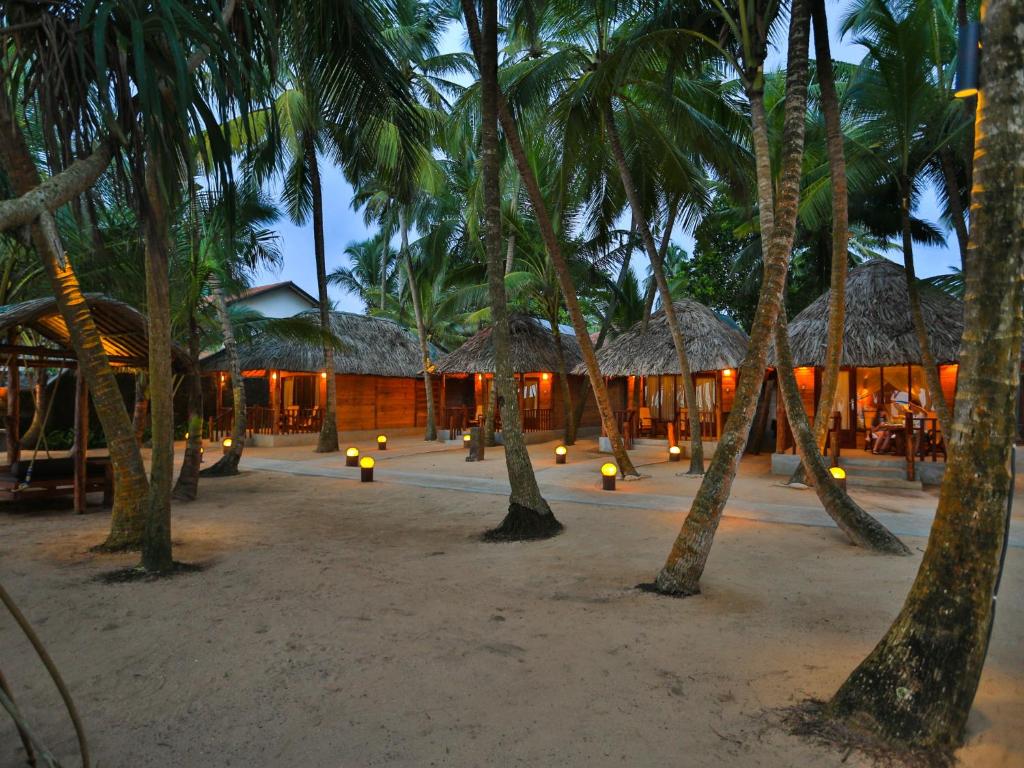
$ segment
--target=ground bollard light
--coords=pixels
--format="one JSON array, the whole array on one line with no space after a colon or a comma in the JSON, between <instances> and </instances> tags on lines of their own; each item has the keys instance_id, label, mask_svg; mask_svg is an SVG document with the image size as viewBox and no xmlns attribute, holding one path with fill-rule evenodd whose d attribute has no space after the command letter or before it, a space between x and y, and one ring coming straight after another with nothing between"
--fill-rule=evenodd
<instances>
[{"instance_id":1,"label":"ground bollard light","mask_svg":"<svg viewBox=\"0 0 1024 768\"><path fill-rule=\"evenodd\" d=\"M616 488L616 477L618 470L616 464L609 462L602 465L600 469L602 477L602 489L608 491L614 491Z\"/></svg>"},{"instance_id":2,"label":"ground bollard light","mask_svg":"<svg viewBox=\"0 0 1024 768\"><path fill-rule=\"evenodd\" d=\"M376 437L378 450L386 450L388 440L387 435L381 434Z\"/></svg>"},{"instance_id":3,"label":"ground bollard light","mask_svg":"<svg viewBox=\"0 0 1024 768\"><path fill-rule=\"evenodd\" d=\"M356 447L351 447L346 450L346 467L355 467L359 465L359 451Z\"/></svg>"},{"instance_id":4,"label":"ground bollard light","mask_svg":"<svg viewBox=\"0 0 1024 768\"><path fill-rule=\"evenodd\" d=\"M829 468L830 474L840 488L845 491L847 487L847 474L844 468L838 466Z\"/></svg>"},{"instance_id":5,"label":"ground bollard light","mask_svg":"<svg viewBox=\"0 0 1024 768\"><path fill-rule=\"evenodd\" d=\"M472 438L471 434L467 433L463 435L463 444L466 449L470 449L471 445Z\"/></svg>"},{"instance_id":6,"label":"ground bollard light","mask_svg":"<svg viewBox=\"0 0 1024 768\"><path fill-rule=\"evenodd\" d=\"M222 441L223 454L226 455L230 452L233 442L232 438L228 437Z\"/></svg>"},{"instance_id":7,"label":"ground bollard light","mask_svg":"<svg viewBox=\"0 0 1024 768\"><path fill-rule=\"evenodd\" d=\"M556 464L565 464L567 455L567 449L564 445L560 445L555 448L555 456Z\"/></svg>"},{"instance_id":8,"label":"ground bollard light","mask_svg":"<svg viewBox=\"0 0 1024 768\"><path fill-rule=\"evenodd\" d=\"M680 461L681 457L681 448L677 445L672 445L669 449L669 461L676 462Z\"/></svg>"},{"instance_id":9,"label":"ground bollard light","mask_svg":"<svg viewBox=\"0 0 1024 768\"><path fill-rule=\"evenodd\" d=\"M360 474L360 478L361 482L373 482L374 478L373 476L375 461L371 456L365 456L359 460Z\"/></svg>"}]
</instances>

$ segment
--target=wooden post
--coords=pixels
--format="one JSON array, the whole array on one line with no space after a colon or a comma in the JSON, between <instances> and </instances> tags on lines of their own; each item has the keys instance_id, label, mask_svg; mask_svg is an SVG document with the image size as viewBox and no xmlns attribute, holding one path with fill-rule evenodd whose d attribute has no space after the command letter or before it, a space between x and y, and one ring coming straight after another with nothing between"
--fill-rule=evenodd
<instances>
[{"instance_id":1,"label":"wooden post","mask_svg":"<svg viewBox=\"0 0 1024 768\"><path fill-rule=\"evenodd\" d=\"M8 463L12 464L18 461L20 457L20 374L19 359L13 353L8 360L8 382L6 423L7 435L7 447ZM12 345L15 340L11 340Z\"/></svg>"},{"instance_id":2,"label":"wooden post","mask_svg":"<svg viewBox=\"0 0 1024 768\"><path fill-rule=\"evenodd\" d=\"M909 411L905 414L904 421L904 447L907 464L907 479L912 482L915 478L914 449L913 446L914 439L913 428L913 416Z\"/></svg>"},{"instance_id":3,"label":"wooden post","mask_svg":"<svg viewBox=\"0 0 1024 768\"><path fill-rule=\"evenodd\" d=\"M88 388L82 371L78 368L76 375L74 426L73 464L74 472L74 511L79 514L84 513L86 508L87 461L89 420L89 401Z\"/></svg>"},{"instance_id":4,"label":"wooden post","mask_svg":"<svg viewBox=\"0 0 1024 768\"><path fill-rule=\"evenodd\" d=\"M474 426L469 429L470 439L469 453L464 461L470 462L483 461L485 456L485 446L483 438L483 426Z\"/></svg>"}]
</instances>

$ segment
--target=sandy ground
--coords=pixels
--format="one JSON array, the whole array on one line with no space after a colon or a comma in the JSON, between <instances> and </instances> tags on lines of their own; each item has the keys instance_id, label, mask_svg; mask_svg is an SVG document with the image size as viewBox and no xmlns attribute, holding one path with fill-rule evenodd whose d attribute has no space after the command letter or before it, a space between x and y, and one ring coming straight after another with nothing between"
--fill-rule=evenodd
<instances>
[{"instance_id":1,"label":"sandy ground","mask_svg":"<svg viewBox=\"0 0 1024 768\"><path fill-rule=\"evenodd\" d=\"M699 597L679 601L639 593L632 585L652 579L678 530L685 507L643 508L597 504L596 451L574 450L569 467L554 468L548 445L532 448L544 488L580 496L554 505L567 531L553 540L527 544L483 544L475 537L502 517L506 500L492 492L417 487L415 475L500 481L505 467L499 450L481 464L466 465L460 451L426 453L412 441L398 441L378 463L379 482L251 470L236 478L204 481L201 501L174 508L176 556L205 570L151 583L106 584L95 578L135 559L87 552L105 534L106 514L0 509L0 578L46 641L84 715L98 766L838 766L844 755L788 736L777 727L775 710L810 696L827 697L884 632L912 581L925 539L905 536L916 556L885 559L847 546L835 530L814 525L779 524L729 515L722 523ZM1024 556L1017 546L1010 548L991 650L960 758L965 766L1024 766L1024 666L1018 641L1024 626ZM44 673L8 616L0 617L0 662L26 715L69 765L75 764L73 738ZM813 507L814 496L777 487L763 460L746 461L736 489L736 509L762 502ZM697 484L651 452L646 481L621 485L616 499L692 494ZM903 497L858 494L868 508L913 516L935 506L934 492ZM295 448L251 451L252 459L286 459L310 467L338 466L340 460ZM9 720L0 716L0 767L23 765L23 757ZM389 482L387 471L410 473ZM855 754L844 764L864 764Z\"/></svg>"}]
</instances>

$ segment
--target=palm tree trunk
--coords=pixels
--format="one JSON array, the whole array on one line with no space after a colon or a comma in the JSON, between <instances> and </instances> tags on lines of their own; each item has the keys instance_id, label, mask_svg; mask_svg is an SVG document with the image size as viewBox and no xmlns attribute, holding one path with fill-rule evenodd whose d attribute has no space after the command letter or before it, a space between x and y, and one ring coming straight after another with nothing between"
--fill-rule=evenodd
<instances>
[{"instance_id":1,"label":"palm tree trunk","mask_svg":"<svg viewBox=\"0 0 1024 768\"><path fill-rule=\"evenodd\" d=\"M137 443L141 449L143 445L146 426L148 422L149 406L148 386L145 372L140 371L135 374L134 388L135 392L132 419L132 428Z\"/></svg>"},{"instance_id":2,"label":"palm tree trunk","mask_svg":"<svg viewBox=\"0 0 1024 768\"><path fill-rule=\"evenodd\" d=\"M654 587L658 592L683 596L700 592L699 584L724 507L728 499L753 418L764 375L768 348L782 304L789 257L795 235L796 217L799 200L807 92L808 68L807 56L809 11L807 0L794 0L791 7L784 125L782 141L782 167L778 211L779 224L772 223L772 235L765 260L765 272L752 325L748 352L741 366L733 407L705 476L664 566L657 576ZM763 93L756 88L750 88L754 142L767 142L766 125L756 117L759 107L763 117ZM758 186L760 194L762 181L759 171Z\"/></svg>"},{"instance_id":3,"label":"palm tree trunk","mask_svg":"<svg viewBox=\"0 0 1024 768\"><path fill-rule=\"evenodd\" d=\"M911 226L909 180L903 179L901 183L902 194L901 205L902 244L911 316L915 332L921 353L921 362L929 392L938 420L941 432L944 438L950 434L951 418L941 385L937 363L931 351L926 324L922 310L918 283L915 270Z\"/></svg>"},{"instance_id":4,"label":"palm tree trunk","mask_svg":"<svg viewBox=\"0 0 1024 768\"><path fill-rule=\"evenodd\" d=\"M951 449L935 519L920 568L900 613L884 637L844 683L828 705L826 714L875 730L885 738L927 748L951 749L960 744L988 650L1006 544L1010 497L1013 491L1013 441L1021 356L1024 271L1024 239L1020 225L1024 203L1020 180L1024 174L1024 113L1020 108L1019 82L1024 70L1024 8L1020 3L992 0L985 15L985 54L976 123L977 147L971 223L971 264L966 279L964 340L959 371L956 417L949 439Z\"/></svg>"},{"instance_id":5,"label":"palm tree trunk","mask_svg":"<svg viewBox=\"0 0 1024 768\"><path fill-rule=\"evenodd\" d=\"M541 495L526 446L521 423L517 392L510 357L510 339L501 247L501 218L497 105L498 97L497 0L485 0L482 5L483 27L477 57L480 73L481 107L481 155L488 285L492 308L492 341L494 346L495 370L494 382L501 400L502 433L511 492L508 514L500 526L485 535L492 540L515 540L545 538L558 534L562 527ZM464 8L471 6L471 0L463 0Z\"/></svg>"},{"instance_id":6,"label":"palm tree trunk","mask_svg":"<svg viewBox=\"0 0 1024 768\"><path fill-rule=\"evenodd\" d=\"M101 548L110 549L132 548L140 544L145 523L145 507L148 495L148 482L141 454L114 374L102 345L101 336L94 322L72 266L66 257L53 214L43 212L32 224L31 232L33 244L49 279L62 316L66 324L79 367L86 378L93 404L106 438L114 476L114 494L110 533ZM14 191L21 196L38 187L41 179L25 140L10 111L9 101L0 98L0 156Z\"/></svg>"},{"instance_id":7,"label":"palm tree trunk","mask_svg":"<svg viewBox=\"0 0 1024 768\"><path fill-rule=\"evenodd\" d=\"M552 260L579 345L601 418L603 428L609 440L620 474L624 477L628 475L639 476L627 452L612 411L606 384L601 374L587 325L580 307L575 286L566 260L563 255L540 188L523 146L515 121L504 97L497 86L497 111L508 149L514 160L522 182L525 186L547 251ZM472 49L479 63L481 39L475 8L471 2L461 0Z\"/></svg>"},{"instance_id":8,"label":"palm tree trunk","mask_svg":"<svg viewBox=\"0 0 1024 768\"><path fill-rule=\"evenodd\" d=\"M488 396L485 409L484 432L484 442L487 447L493 447L496 445L495 436L495 417L497 405L497 397L496 388L492 378L491 385L488 390Z\"/></svg>"},{"instance_id":9,"label":"palm tree trunk","mask_svg":"<svg viewBox=\"0 0 1024 768\"><path fill-rule=\"evenodd\" d=\"M325 331L332 329L326 270L322 188L315 145L311 133L305 132L303 140L306 163L309 170L312 193L314 244L318 289L318 309L320 325ZM334 359L334 347L325 340L323 344L324 368L326 375L326 398L323 421L315 452L335 452L339 450L339 444L337 420L337 388Z\"/></svg>"},{"instance_id":10,"label":"palm tree trunk","mask_svg":"<svg viewBox=\"0 0 1024 768\"><path fill-rule=\"evenodd\" d=\"M683 337L665 274L663 261L653 238L632 177L616 125L612 103L610 98L604 102L603 117L609 143L619 171L619 175L631 207L633 216L648 256L670 330L680 369L687 406L691 443L691 450L689 474L700 475L704 474L703 447L695 384L690 367Z\"/></svg>"},{"instance_id":11,"label":"palm tree trunk","mask_svg":"<svg viewBox=\"0 0 1024 768\"><path fill-rule=\"evenodd\" d=\"M45 420L47 397L46 389L47 369L38 367L35 371L35 382L33 386L33 413L32 420L28 428L20 438L22 445L31 446L37 444L42 436L45 436ZM55 389L59 382L59 376L55 380Z\"/></svg>"},{"instance_id":12,"label":"palm tree trunk","mask_svg":"<svg viewBox=\"0 0 1024 768\"><path fill-rule=\"evenodd\" d=\"M573 445L575 441L576 427L571 389L569 385L568 374L557 315L550 319L555 345L558 370L559 384L562 392L563 404L564 432L563 438L566 445Z\"/></svg>"},{"instance_id":13,"label":"palm tree trunk","mask_svg":"<svg viewBox=\"0 0 1024 768\"><path fill-rule=\"evenodd\" d=\"M168 193L166 180L162 185L152 158L146 159L142 220L145 252L145 273L147 308L151 426L151 465L148 510L142 545L141 566L150 572L163 574L173 567L171 536L171 496L174 462L173 387L170 297L169 286L169 235L166 202Z\"/></svg>"},{"instance_id":14,"label":"palm tree trunk","mask_svg":"<svg viewBox=\"0 0 1024 768\"><path fill-rule=\"evenodd\" d=\"M225 351L228 361L232 390L233 422L230 449L214 465L202 471L200 476L226 476L238 474L238 466L243 453L247 427L247 420L245 391L236 342L228 311L226 296L220 283L213 277L212 291L216 310L221 327Z\"/></svg>"},{"instance_id":15,"label":"palm tree trunk","mask_svg":"<svg viewBox=\"0 0 1024 768\"><path fill-rule=\"evenodd\" d=\"M812 15L821 105L826 131L826 140L831 183L832 219L832 241L828 333L825 362L813 431L815 441L820 446L825 442L838 387L845 323L845 284L847 275L849 230L847 182L843 138L840 122L839 103L835 88L824 0L815 0ZM804 482L804 466L801 461L790 479L790 483Z\"/></svg>"},{"instance_id":16,"label":"palm tree trunk","mask_svg":"<svg viewBox=\"0 0 1024 768\"><path fill-rule=\"evenodd\" d=\"M516 240L516 235L514 229L511 229L507 241L504 274L508 274L512 271L514 264ZM510 210L513 217L517 210L518 204L519 186L517 183L513 189L513 195L510 204Z\"/></svg>"},{"instance_id":17,"label":"palm tree trunk","mask_svg":"<svg viewBox=\"0 0 1024 768\"><path fill-rule=\"evenodd\" d=\"M427 419L424 441L437 441L436 419L434 405L432 371L433 366L430 360L429 347L421 299L415 274L411 255L408 245L408 223L404 206L399 212L402 258L405 267L413 305L421 354L426 401Z\"/></svg>"},{"instance_id":18,"label":"palm tree trunk","mask_svg":"<svg viewBox=\"0 0 1024 768\"><path fill-rule=\"evenodd\" d=\"M785 309L781 308L776 326L775 347L780 394L785 404L787 415L805 471L809 474L818 497L827 513L855 545L887 554L907 555L911 552L901 541L860 507L836 483L827 469L805 412L796 380L789 342Z\"/></svg>"},{"instance_id":19,"label":"palm tree trunk","mask_svg":"<svg viewBox=\"0 0 1024 768\"><path fill-rule=\"evenodd\" d=\"M189 313L189 338L188 345L191 368L186 377L188 418L185 451L181 468L172 493L173 500L192 501L198 497L198 485L202 456L203 400L199 358L201 351L199 327L193 312Z\"/></svg>"},{"instance_id":20,"label":"palm tree trunk","mask_svg":"<svg viewBox=\"0 0 1024 768\"><path fill-rule=\"evenodd\" d=\"M953 154L950 148L946 147L939 151L939 159L942 169L944 184L952 215L954 230L956 234L961 261L961 269L965 274L967 267L969 234L967 228L966 215L967 213L956 174Z\"/></svg>"}]
</instances>

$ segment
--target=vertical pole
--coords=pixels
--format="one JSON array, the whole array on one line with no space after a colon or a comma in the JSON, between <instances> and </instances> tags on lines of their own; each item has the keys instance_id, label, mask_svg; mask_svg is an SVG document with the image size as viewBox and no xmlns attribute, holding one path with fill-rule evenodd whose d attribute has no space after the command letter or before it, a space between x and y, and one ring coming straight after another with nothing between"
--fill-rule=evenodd
<instances>
[{"instance_id":1,"label":"vertical pole","mask_svg":"<svg viewBox=\"0 0 1024 768\"><path fill-rule=\"evenodd\" d=\"M18 461L20 457L20 371L19 360L16 355L12 354L8 361L8 384L6 425L7 429L7 443L8 463L12 464ZM12 345L16 342L16 337L12 335L9 340Z\"/></svg>"},{"instance_id":2,"label":"vertical pole","mask_svg":"<svg viewBox=\"0 0 1024 768\"><path fill-rule=\"evenodd\" d=\"M775 390L776 406L776 445L775 452L781 454L785 452L786 444L785 432L787 425L786 415L783 402L781 395L781 390L777 385ZM778 373L776 371L776 381L778 377Z\"/></svg>"},{"instance_id":3,"label":"vertical pole","mask_svg":"<svg viewBox=\"0 0 1024 768\"><path fill-rule=\"evenodd\" d=\"M80 368L76 370L73 461L74 475L74 509L77 514L85 513L86 503L87 463L89 413L88 409L89 403L88 388L83 374Z\"/></svg>"}]
</instances>

